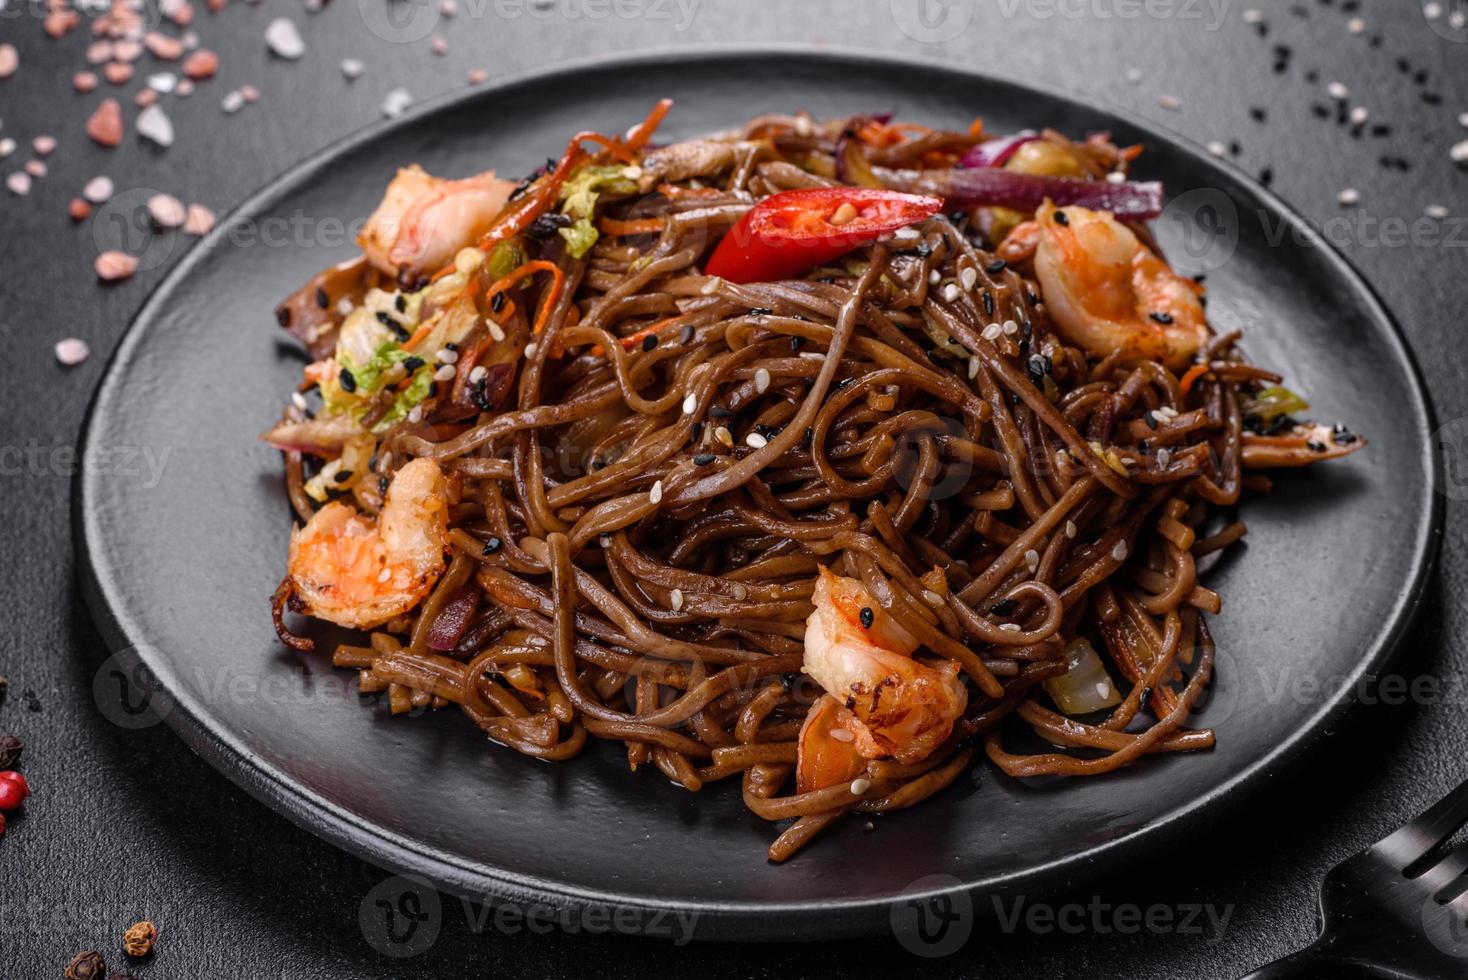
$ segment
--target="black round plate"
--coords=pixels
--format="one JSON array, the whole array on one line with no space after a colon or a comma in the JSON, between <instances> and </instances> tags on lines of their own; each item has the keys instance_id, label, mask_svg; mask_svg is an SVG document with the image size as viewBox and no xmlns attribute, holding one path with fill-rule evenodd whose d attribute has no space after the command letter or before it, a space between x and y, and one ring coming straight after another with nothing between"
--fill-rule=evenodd
<instances>
[{"instance_id":1,"label":"black round plate","mask_svg":"<svg viewBox=\"0 0 1468 980\"><path fill-rule=\"evenodd\" d=\"M255 796L323 837L387 867L417 872L454 893L575 908L618 906L651 928L673 910L694 918L697 938L833 937L886 926L899 893L1053 891L1151 846L1323 742L1353 688L1399 645L1432 563L1440 520L1430 408L1416 369L1388 314L1344 261L1265 190L1165 133L1061 95L934 66L831 51L719 52L586 64L474 91L354 137L274 181L190 252L147 302L116 354L89 414L75 516L86 597L111 643L155 675L169 696L166 718L191 746ZM370 212L396 167L416 160L435 174L458 176L492 166L508 176L530 172L579 129L624 130L662 95L678 99L662 139L727 128L758 112L808 109L821 116L890 109L904 118L956 128L980 114L995 132L1048 125L1073 134L1109 129L1119 144L1146 143L1138 175L1165 181L1172 202L1157 232L1183 271L1207 271L1214 325L1245 330L1247 351L1309 396L1316 418L1345 421L1369 433L1370 447L1346 461L1281 478L1274 493L1247 503L1248 544L1210 574L1226 605L1216 620L1221 680L1200 721L1218 728L1218 749L1198 756L1156 757L1102 779L1016 783L983 767L922 807L878 820L874 832L851 818L783 867L765 862L773 828L746 812L732 783L689 795L648 768L631 775L619 748L604 745L567 765L542 765L491 744L455 711L405 721L361 701L323 653L303 658L283 651L269 625L268 598L283 573L290 520L276 453L258 441L299 376L300 362L273 321L272 306L318 269L355 252L342 226ZM160 479L127 478L92 454L114 447L152 451Z\"/></svg>"}]
</instances>

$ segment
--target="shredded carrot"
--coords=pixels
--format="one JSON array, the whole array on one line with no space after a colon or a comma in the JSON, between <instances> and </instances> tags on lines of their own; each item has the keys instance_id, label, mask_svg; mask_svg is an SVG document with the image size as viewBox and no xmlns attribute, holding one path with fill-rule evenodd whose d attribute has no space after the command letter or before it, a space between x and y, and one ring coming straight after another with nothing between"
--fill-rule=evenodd
<instances>
[{"instance_id":1,"label":"shredded carrot","mask_svg":"<svg viewBox=\"0 0 1468 980\"><path fill-rule=\"evenodd\" d=\"M968 134L971 138L978 139L984 135L984 123L982 117L975 117L968 129Z\"/></svg>"},{"instance_id":2,"label":"shredded carrot","mask_svg":"<svg viewBox=\"0 0 1468 980\"><path fill-rule=\"evenodd\" d=\"M1120 158L1124 161L1131 162L1138 158L1144 152L1144 146L1141 144L1134 144L1118 150Z\"/></svg>"},{"instance_id":3,"label":"shredded carrot","mask_svg":"<svg viewBox=\"0 0 1468 980\"><path fill-rule=\"evenodd\" d=\"M546 260L534 260L525 263L490 285L485 292L485 301L492 301L495 295L505 291L516 283L538 272L549 272L552 276L552 285L543 298L533 328L533 333L537 335L543 330L564 285L564 275L558 266Z\"/></svg>"},{"instance_id":4,"label":"shredded carrot","mask_svg":"<svg viewBox=\"0 0 1468 980\"><path fill-rule=\"evenodd\" d=\"M624 237L632 235L658 233L662 232L666 224L666 219L660 217L623 221L605 217L598 219L598 227L602 232L615 237Z\"/></svg>"},{"instance_id":5,"label":"shredded carrot","mask_svg":"<svg viewBox=\"0 0 1468 980\"><path fill-rule=\"evenodd\" d=\"M1180 379L1179 385L1181 393L1186 395L1197 381L1212 369L1208 363L1199 363L1191 366Z\"/></svg>"},{"instance_id":6,"label":"shredded carrot","mask_svg":"<svg viewBox=\"0 0 1468 980\"><path fill-rule=\"evenodd\" d=\"M631 350L638 346L647 336L655 334L682 319L681 315L660 320L628 336L619 338L619 342L624 349ZM599 344L592 347L591 353L596 356L604 356L607 350Z\"/></svg>"},{"instance_id":7,"label":"shredded carrot","mask_svg":"<svg viewBox=\"0 0 1468 980\"><path fill-rule=\"evenodd\" d=\"M405 349L412 349L425 338L432 330L432 326L431 322L425 322L420 324L411 337L402 344Z\"/></svg>"},{"instance_id":8,"label":"shredded carrot","mask_svg":"<svg viewBox=\"0 0 1468 980\"><path fill-rule=\"evenodd\" d=\"M626 137L625 144L628 149L635 152L641 150L656 130L674 103L672 99L665 98L659 100L653 107L643 121L631 130Z\"/></svg>"}]
</instances>

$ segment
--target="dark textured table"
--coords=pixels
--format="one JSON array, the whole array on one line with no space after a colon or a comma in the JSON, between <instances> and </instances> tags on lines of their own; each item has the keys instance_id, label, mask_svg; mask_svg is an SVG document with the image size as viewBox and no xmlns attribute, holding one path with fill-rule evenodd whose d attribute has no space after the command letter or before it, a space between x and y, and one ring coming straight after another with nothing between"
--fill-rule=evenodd
<instances>
[{"instance_id":1,"label":"dark textured table","mask_svg":"<svg viewBox=\"0 0 1468 980\"><path fill-rule=\"evenodd\" d=\"M640 976L681 971L711 976L804 976L878 967L936 975L1226 978L1308 941L1314 932L1314 888L1328 867L1407 818L1468 774L1465 633L1462 453L1468 450L1468 347L1460 339L1468 304L1468 173L1449 159L1468 106L1468 38L1450 4L1433 20L1414 2L1268 4L1262 27L1234 0L961 0L859 4L648 0L561 0L533 7L518 0L460 0L452 21L407 0L339 0L315 14L288 0L253 7L236 1L217 15L200 9L192 29L222 57L219 75L186 99L161 97L178 133L166 152L129 135L119 150L103 151L84 136L84 120L102 93L78 95L70 77L84 66L88 27L51 41L36 11L14 1L0 15L0 41L18 48L21 70L0 83L0 135L20 143L0 171L20 170L35 135L54 134L60 145L26 197L0 190L0 317L6 352L0 411L0 509L10 516L0 541L0 580L13 620L0 636L0 672L10 679L0 729L21 734L35 794L0 842L0 979L59 977L74 952L96 947L120 967L119 934L134 918L152 918L164 933L152 960L133 968L140 977ZM90 176L106 173L134 200L152 187L226 211L273 174L379 116L385 95L400 85L422 100L455 89L475 67L496 76L628 50L790 40L905 53L1069 88L1223 149L1324 230L1394 309L1421 361L1443 424L1452 484L1441 567L1399 670L1404 680L1434 678L1413 697L1374 687L1325 753L1123 876L980 917L959 952L919 961L887 935L837 946L685 947L616 935L548 933L444 899L436 941L410 958L382 939L375 902L387 873L331 848L254 802L187 750L165 725L129 732L108 722L92 697L92 678L107 654L76 594L68 512L73 446L90 392L131 315L180 250L155 249L135 280L103 289L90 271L99 246L142 232L67 220L66 205ZM299 62L271 59L262 36L266 23L283 14L299 23L308 51ZM1326 88L1338 80L1371 118L1353 134ZM86 339L94 355L75 369L57 365L52 344L67 335ZM246 84L259 87L259 102L227 115L220 100ZM131 94L156 66L145 54L123 100L131 129ZM338 64L359 57L367 71L348 82ZM757 79L729 79L749 87L751 107L759 102ZM1343 188L1360 191L1357 206L1337 202ZM1421 220L1430 205L1445 207L1449 217Z\"/></svg>"}]
</instances>

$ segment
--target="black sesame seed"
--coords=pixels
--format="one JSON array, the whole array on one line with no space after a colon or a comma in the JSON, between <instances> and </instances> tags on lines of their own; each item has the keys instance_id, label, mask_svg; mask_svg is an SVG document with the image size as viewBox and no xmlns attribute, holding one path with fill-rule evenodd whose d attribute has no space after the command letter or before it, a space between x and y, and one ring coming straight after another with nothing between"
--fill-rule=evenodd
<instances>
[{"instance_id":1,"label":"black sesame seed","mask_svg":"<svg viewBox=\"0 0 1468 980\"><path fill-rule=\"evenodd\" d=\"M1263 123L1267 117L1266 110L1262 107L1255 107L1249 108L1249 114L1255 121Z\"/></svg>"},{"instance_id":2,"label":"black sesame seed","mask_svg":"<svg viewBox=\"0 0 1468 980\"><path fill-rule=\"evenodd\" d=\"M1334 442L1338 445L1351 445L1357 442L1359 437L1353 432L1342 424L1337 424L1332 431Z\"/></svg>"},{"instance_id":3,"label":"black sesame seed","mask_svg":"<svg viewBox=\"0 0 1468 980\"><path fill-rule=\"evenodd\" d=\"M288 327L291 322L291 312L288 306L281 306L276 309L276 317L278 324L282 327Z\"/></svg>"},{"instance_id":4,"label":"black sesame seed","mask_svg":"<svg viewBox=\"0 0 1468 980\"><path fill-rule=\"evenodd\" d=\"M394 305L396 310L400 313L406 312L407 306L406 297L400 293L395 298Z\"/></svg>"},{"instance_id":5,"label":"black sesame seed","mask_svg":"<svg viewBox=\"0 0 1468 980\"><path fill-rule=\"evenodd\" d=\"M317 287L315 294L315 299L319 308L326 309L330 304L330 300L328 295L323 288Z\"/></svg>"},{"instance_id":6,"label":"black sesame seed","mask_svg":"<svg viewBox=\"0 0 1468 980\"><path fill-rule=\"evenodd\" d=\"M333 478L336 483L344 483L350 480L354 476L353 471L348 469L349 470L341 470L336 473Z\"/></svg>"},{"instance_id":7,"label":"black sesame seed","mask_svg":"<svg viewBox=\"0 0 1468 980\"><path fill-rule=\"evenodd\" d=\"M498 314L503 310L506 300L504 292L500 291L495 293L491 300L490 304L492 312Z\"/></svg>"},{"instance_id":8,"label":"black sesame seed","mask_svg":"<svg viewBox=\"0 0 1468 980\"><path fill-rule=\"evenodd\" d=\"M1325 444L1315 440L1309 440L1306 444L1309 449L1313 452L1320 453L1325 452L1327 448Z\"/></svg>"},{"instance_id":9,"label":"black sesame seed","mask_svg":"<svg viewBox=\"0 0 1468 980\"><path fill-rule=\"evenodd\" d=\"M710 417L721 419L729 417L731 414L730 410L722 406L716 405L712 405L709 410Z\"/></svg>"},{"instance_id":10,"label":"black sesame seed","mask_svg":"<svg viewBox=\"0 0 1468 980\"><path fill-rule=\"evenodd\" d=\"M390 483L388 476L379 476L378 483L379 493L384 495L387 493Z\"/></svg>"},{"instance_id":11,"label":"black sesame seed","mask_svg":"<svg viewBox=\"0 0 1468 980\"><path fill-rule=\"evenodd\" d=\"M1144 413L1143 418L1148 427L1154 430L1158 428L1158 422L1153 412L1151 410Z\"/></svg>"},{"instance_id":12,"label":"black sesame seed","mask_svg":"<svg viewBox=\"0 0 1468 980\"><path fill-rule=\"evenodd\" d=\"M874 611L871 607L862 607L859 614L861 623L864 628L870 629L874 623L875 616Z\"/></svg>"},{"instance_id":13,"label":"black sesame seed","mask_svg":"<svg viewBox=\"0 0 1468 980\"><path fill-rule=\"evenodd\" d=\"M989 610L991 614L1002 617L1012 614L1016 609L1018 605L1017 601L1012 598L1006 598L993 605Z\"/></svg>"},{"instance_id":14,"label":"black sesame seed","mask_svg":"<svg viewBox=\"0 0 1468 980\"><path fill-rule=\"evenodd\" d=\"M644 352L650 351L657 347L659 341L656 335L650 334L642 339L641 347Z\"/></svg>"},{"instance_id":15,"label":"black sesame seed","mask_svg":"<svg viewBox=\"0 0 1468 980\"><path fill-rule=\"evenodd\" d=\"M997 259L986 265L986 272L992 275L997 274L1004 271L1007 266L1007 262L1002 259Z\"/></svg>"},{"instance_id":16,"label":"black sesame seed","mask_svg":"<svg viewBox=\"0 0 1468 980\"><path fill-rule=\"evenodd\" d=\"M808 447L813 443L814 434L813 427L807 427L804 433L802 445Z\"/></svg>"},{"instance_id":17,"label":"black sesame seed","mask_svg":"<svg viewBox=\"0 0 1468 980\"><path fill-rule=\"evenodd\" d=\"M403 368L410 374L415 372L424 365L425 361L421 358L416 356L410 356L403 361Z\"/></svg>"},{"instance_id":18,"label":"black sesame seed","mask_svg":"<svg viewBox=\"0 0 1468 980\"><path fill-rule=\"evenodd\" d=\"M992 294L986 291L982 295L982 300L986 315L992 317L995 311L995 302Z\"/></svg>"},{"instance_id":19,"label":"black sesame seed","mask_svg":"<svg viewBox=\"0 0 1468 980\"><path fill-rule=\"evenodd\" d=\"M1139 696L1139 709L1144 711L1147 710L1152 694L1152 687L1144 687Z\"/></svg>"},{"instance_id":20,"label":"black sesame seed","mask_svg":"<svg viewBox=\"0 0 1468 980\"><path fill-rule=\"evenodd\" d=\"M1155 311L1149 314L1150 318L1159 324L1168 325L1173 323L1173 317L1170 313L1163 311Z\"/></svg>"},{"instance_id":21,"label":"black sesame seed","mask_svg":"<svg viewBox=\"0 0 1468 980\"><path fill-rule=\"evenodd\" d=\"M1054 219L1056 223L1065 226L1069 224L1069 219L1065 212L1061 210L1056 210L1054 214Z\"/></svg>"},{"instance_id":22,"label":"black sesame seed","mask_svg":"<svg viewBox=\"0 0 1468 980\"><path fill-rule=\"evenodd\" d=\"M702 453L693 457L693 461L695 465L702 466L709 464L716 458L712 453Z\"/></svg>"},{"instance_id":23,"label":"black sesame seed","mask_svg":"<svg viewBox=\"0 0 1468 980\"><path fill-rule=\"evenodd\" d=\"M500 550L502 546L502 542L500 538L492 536L486 540L482 550L482 555L486 557L492 555Z\"/></svg>"},{"instance_id":24,"label":"black sesame seed","mask_svg":"<svg viewBox=\"0 0 1468 980\"><path fill-rule=\"evenodd\" d=\"M922 242L912 250L918 257L923 258L930 257L933 251L933 246L927 242Z\"/></svg>"},{"instance_id":25,"label":"black sesame seed","mask_svg":"<svg viewBox=\"0 0 1468 980\"><path fill-rule=\"evenodd\" d=\"M685 324L680 331L680 343L687 344L693 340L695 333L695 329L692 324Z\"/></svg>"},{"instance_id":26,"label":"black sesame seed","mask_svg":"<svg viewBox=\"0 0 1468 980\"><path fill-rule=\"evenodd\" d=\"M460 349L458 344L452 341L448 341L442 346L448 350L457 352Z\"/></svg>"},{"instance_id":27,"label":"black sesame seed","mask_svg":"<svg viewBox=\"0 0 1468 980\"><path fill-rule=\"evenodd\" d=\"M436 397L439 390L438 383L436 380L431 382L428 387L427 397L432 398Z\"/></svg>"},{"instance_id":28,"label":"black sesame seed","mask_svg":"<svg viewBox=\"0 0 1468 980\"><path fill-rule=\"evenodd\" d=\"M698 442L702 436L704 425L701 421L696 421L691 424L691 437L694 442Z\"/></svg>"},{"instance_id":29,"label":"black sesame seed","mask_svg":"<svg viewBox=\"0 0 1468 980\"><path fill-rule=\"evenodd\" d=\"M789 345L792 352L798 351L805 342L805 338L798 336L792 336L789 341Z\"/></svg>"},{"instance_id":30,"label":"black sesame seed","mask_svg":"<svg viewBox=\"0 0 1468 980\"><path fill-rule=\"evenodd\" d=\"M339 383L343 390L349 393L356 392L356 380L351 371L346 368L341 368L338 377Z\"/></svg>"},{"instance_id":31,"label":"black sesame seed","mask_svg":"<svg viewBox=\"0 0 1468 980\"><path fill-rule=\"evenodd\" d=\"M764 307L754 307L749 310L749 316L764 316L771 315L774 313L773 309Z\"/></svg>"}]
</instances>

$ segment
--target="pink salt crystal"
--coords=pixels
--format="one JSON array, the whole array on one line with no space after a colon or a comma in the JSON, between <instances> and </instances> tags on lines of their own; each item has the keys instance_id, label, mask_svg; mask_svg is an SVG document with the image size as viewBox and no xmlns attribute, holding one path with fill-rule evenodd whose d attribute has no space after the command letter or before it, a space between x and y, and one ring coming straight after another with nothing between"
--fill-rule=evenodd
<instances>
[{"instance_id":1,"label":"pink salt crystal","mask_svg":"<svg viewBox=\"0 0 1468 980\"><path fill-rule=\"evenodd\" d=\"M168 194L158 193L148 199L147 206L150 214L155 223L161 228L168 229L176 228L182 225L186 219L185 206L176 198Z\"/></svg>"},{"instance_id":2,"label":"pink salt crystal","mask_svg":"<svg viewBox=\"0 0 1468 980\"><path fill-rule=\"evenodd\" d=\"M127 40L119 40L113 44L113 59L126 62L136 61L142 54L142 45L135 41Z\"/></svg>"},{"instance_id":3,"label":"pink salt crystal","mask_svg":"<svg viewBox=\"0 0 1468 980\"><path fill-rule=\"evenodd\" d=\"M150 88L139 89L135 96L135 104L141 108L145 108L154 104L157 100L158 93L154 90Z\"/></svg>"},{"instance_id":4,"label":"pink salt crystal","mask_svg":"<svg viewBox=\"0 0 1468 980\"><path fill-rule=\"evenodd\" d=\"M183 63L182 70L185 76L195 79L206 79L214 76L218 69L219 61L218 55L207 49L201 49L192 53Z\"/></svg>"},{"instance_id":5,"label":"pink salt crystal","mask_svg":"<svg viewBox=\"0 0 1468 980\"><path fill-rule=\"evenodd\" d=\"M470 83L476 85L484 83L488 79L488 74L487 70L481 68L471 69L468 73L468 79Z\"/></svg>"},{"instance_id":6,"label":"pink salt crystal","mask_svg":"<svg viewBox=\"0 0 1468 980\"><path fill-rule=\"evenodd\" d=\"M36 159L31 159L25 165L25 170L31 176L38 179L46 177L48 173L48 168L44 161Z\"/></svg>"},{"instance_id":7,"label":"pink salt crystal","mask_svg":"<svg viewBox=\"0 0 1468 980\"><path fill-rule=\"evenodd\" d=\"M182 40L168 36L156 31L152 31L144 35L143 43L154 56L162 60L171 61L176 60L181 57L184 51L184 45Z\"/></svg>"},{"instance_id":8,"label":"pink salt crystal","mask_svg":"<svg viewBox=\"0 0 1468 980\"><path fill-rule=\"evenodd\" d=\"M107 81L114 85L122 85L131 79L134 73L133 65L122 62L110 62L104 67L103 74Z\"/></svg>"},{"instance_id":9,"label":"pink salt crystal","mask_svg":"<svg viewBox=\"0 0 1468 980\"><path fill-rule=\"evenodd\" d=\"M183 227L184 232L191 235L200 236L207 234L214 226L216 217L213 211L197 203L192 203L188 205Z\"/></svg>"},{"instance_id":10,"label":"pink salt crystal","mask_svg":"<svg viewBox=\"0 0 1468 980\"><path fill-rule=\"evenodd\" d=\"M97 65L112 60L114 48L112 42L105 40L92 42L87 48L85 57L89 64Z\"/></svg>"},{"instance_id":11,"label":"pink salt crystal","mask_svg":"<svg viewBox=\"0 0 1468 980\"><path fill-rule=\"evenodd\" d=\"M0 79L7 78L15 74L19 66L19 57L17 49L10 43L0 44Z\"/></svg>"},{"instance_id":12,"label":"pink salt crystal","mask_svg":"<svg viewBox=\"0 0 1468 980\"><path fill-rule=\"evenodd\" d=\"M58 342L54 348L55 357L62 365L70 367L81 363L89 356L89 346L83 341L77 338L67 338Z\"/></svg>"},{"instance_id":13,"label":"pink salt crystal","mask_svg":"<svg viewBox=\"0 0 1468 980\"><path fill-rule=\"evenodd\" d=\"M93 72L86 71L76 73L73 77L73 83L76 90L81 93L87 93L92 91L98 86L98 78Z\"/></svg>"},{"instance_id":14,"label":"pink salt crystal","mask_svg":"<svg viewBox=\"0 0 1468 980\"><path fill-rule=\"evenodd\" d=\"M86 123L86 132L96 142L105 147L115 147L121 143L123 136L123 124L120 104L114 99L109 98L103 101L93 113Z\"/></svg>"},{"instance_id":15,"label":"pink salt crystal","mask_svg":"<svg viewBox=\"0 0 1468 980\"><path fill-rule=\"evenodd\" d=\"M127 279L136 271L138 264L138 258L119 251L107 251L98 256L94 265L97 276L104 281L117 281Z\"/></svg>"},{"instance_id":16,"label":"pink salt crystal","mask_svg":"<svg viewBox=\"0 0 1468 980\"><path fill-rule=\"evenodd\" d=\"M240 95L245 103L254 103L258 101L260 97L260 92L254 85L244 85L239 90Z\"/></svg>"},{"instance_id":17,"label":"pink salt crystal","mask_svg":"<svg viewBox=\"0 0 1468 980\"><path fill-rule=\"evenodd\" d=\"M41 135L36 137L32 141L32 146L35 152L39 155L44 156L48 155L56 149L57 142L54 137L47 135Z\"/></svg>"}]
</instances>

